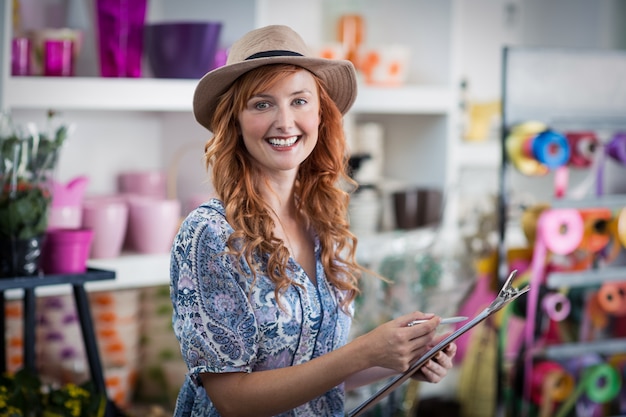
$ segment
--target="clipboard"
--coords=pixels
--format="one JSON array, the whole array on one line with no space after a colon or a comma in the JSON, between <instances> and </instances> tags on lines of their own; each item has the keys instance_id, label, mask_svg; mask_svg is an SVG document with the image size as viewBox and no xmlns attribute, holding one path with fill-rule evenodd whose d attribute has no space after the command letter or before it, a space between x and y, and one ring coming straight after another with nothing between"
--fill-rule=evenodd
<instances>
[{"instance_id":1,"label":"clipboard","mask_svg":"<svg viewBox=\"0 0 626 417\"><path fill-rule=\"evenodd\" d=\"M514 300L529 291L530 287L528 285L520 290L512 287L511 283L517 272L517 269L511 272L497 296L488 307L483 310L468 322L451 334L443 339L433 347L419 359L405 372L393 378L373 395L348 413L346 417L355 417L359 416L379 402L402 384L408 379L424 364L435 356L449 344Z\"/></svg>"}]
</instances>

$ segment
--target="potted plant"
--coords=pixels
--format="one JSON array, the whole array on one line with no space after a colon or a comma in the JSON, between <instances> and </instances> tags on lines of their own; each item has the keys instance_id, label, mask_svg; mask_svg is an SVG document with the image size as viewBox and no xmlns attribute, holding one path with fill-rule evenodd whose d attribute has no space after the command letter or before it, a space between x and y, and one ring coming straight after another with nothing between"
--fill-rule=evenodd
<instances>
[{"instance_id":1,"label":"potted plant","mask_svg":"<svg viewBox=\"0 0 626 417\"><path fill-rule=\"evenodd\" d=\"M93 383L89 381L79 385L72 383L55 386L43 383L36 373L23 368L12 375L8 373L0 376L0 415L8 417L102 417L105 413L107 400L105 395L96 391Z\"/></svg>"},{"instance_id":2,"label":"potted plant","mask_svg":"<svg viewBox=\"0 0 626 417\"><path fill-rule=\"evenodd\" d=\"M69 126L58 123L54 112L49 111L46 130L42 132L32 123L17 127L8 113L0 113L0 277L10 277L32 275L38 273L38 261L47 226L49 208L51 201L50 184L60 151L69 134Z\"/></svg>"}]
</instances>

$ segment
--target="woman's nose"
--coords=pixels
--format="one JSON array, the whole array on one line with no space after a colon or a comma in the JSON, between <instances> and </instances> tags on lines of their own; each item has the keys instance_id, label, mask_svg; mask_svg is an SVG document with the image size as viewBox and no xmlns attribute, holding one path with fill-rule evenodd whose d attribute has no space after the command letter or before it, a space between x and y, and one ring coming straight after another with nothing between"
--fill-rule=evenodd
<instances>
[{"instance_id":1,"label":"woman's nose","mask_svg":"<svg viewBox=\"0 0 626 417\"><path fill-rule=\"evenodd\" d=\"M291 128L294 124L294 116L293 112L291 108L287 106L279 106L277 112L276 120L275 123L277 128L284 129Z\"/></svg>"}]
</instances>

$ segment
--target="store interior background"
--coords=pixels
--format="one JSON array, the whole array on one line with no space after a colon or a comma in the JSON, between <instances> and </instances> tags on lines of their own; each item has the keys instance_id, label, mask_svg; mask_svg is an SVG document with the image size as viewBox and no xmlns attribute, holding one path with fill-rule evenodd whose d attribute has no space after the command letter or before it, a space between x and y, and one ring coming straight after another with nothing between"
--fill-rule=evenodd
<instances>
[{"instance_id":1,"label":"store interior background","mask_svg":"<svg viewBox=\"0 0 626 417\"><path fill-rule=\"evenodd\" d=\"M626 2L622 0L388 0L295 1L283 0L148 0L147 22L198 20L219 20L224 23L220 43L224 48L251 28L267 24L286 24L296 29L310 45L320 48L336 41L337 17L349 12L363 16L366 44L379 45L403 44L410 48L406 85L398 87L361 86L363 100L345 117L348 137L354 141L360 126L370 123L383 129L383 176L376 181L377 201L363 203L375 205L375 223L363 226L359 256L366 265L394 274L401 286L390 289L377 282L367 281L354 332L365 331L382 318L418 308L444 315L454 315L479 279L476 262L490 256L498 243L496 211L501 156L501 132L497 113L488 118L486 133L478 138L466 139L471 105L493 105L501 100L503 46L626 50ZM171 98L176 102L189 99L189 107L171 108L167 104L141 107L119 87L110 90L116 97L90 97L90 89L67 89L63 98L45 96L48 90L18 83L9 75L10 1L2 0L2 55L0 73L0 108L9 108L17 121L45 122L45 109L57 107L63 118L76 124L76 131L60 157L58 179L65 182L79 175L89 175L88 195L116 194L118 174L129 171L156 170L165 171L175 198L182 202L182 214L210 190L201 154L209 133L196 123L191 112L192 81L185 81L181 90L156 82L144 101L167 102L170 91L180 91L182 96ZM150 255L126 253L118 259L91 259L89 265L119 271L116 282L89 285L97 312L99 295L104 307L109 296L131 307L124 329L139 335L124 347L126 367L114 367L126 384L117 387L120 403L131 409L136 401L170 408L184 369L168 326L168 254ZM79 0L23 0L33 29L60 24L85 30L85 44L76 64L76 77L99 77L93 23L89 18L91 2ZM442 224L403 231L395 227L391 197L393 192L417 187L438 188L444 191L445 209ZM410 415L420 398L455 399L462 389L461 362L446 381L433 386L415 385L415 397L406 396L404 415ZM411 281L416 275L406 267L407 255L425 262L433 259L444 272L434 286ZM536 204L551 192L549 181L531 190L523 182L510 200L519 206ZM607 173L609 193L626 193L623 167ZM523 238L519 230L510 232L507 244L515 247ZM162 396L163 385L146 383L155 375L168 382L167 396ZM62 288L41 294L42 298L67 296ZM19 94L43 94L40 100L22 99ZM60 8L69 12L61 16L45 12ZM144 78L151 78L150 67L144 59ZM349 399L352 406L370 392ZM411 98L413 94L426 96L425 103ZM153 340L140 340L142 332L153 336ZM489 390L485 397L494 398L495 393ZM581 80L582 86L594 80ZM141 365L141 359L153 362Z\"/></svg>"}]
</instances>

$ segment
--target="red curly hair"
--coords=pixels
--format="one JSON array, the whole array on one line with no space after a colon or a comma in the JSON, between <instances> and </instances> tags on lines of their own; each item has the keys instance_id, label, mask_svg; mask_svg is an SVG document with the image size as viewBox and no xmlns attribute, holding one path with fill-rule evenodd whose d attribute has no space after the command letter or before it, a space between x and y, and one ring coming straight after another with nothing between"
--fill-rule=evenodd
<instances>
[{"instance_id":1,"label":"red curly hair","mask_svg":"<svg viewBox=\"0 0 626 417\"><path fill-rule=\"evenodd\" d=\"M304 68L292 65L277 64L262 66L243 75L220 97L213 117L214 135L205 145L205 159L207 170L212 170L213 187L225 206L226 218L234 230L227 243L230 252L239 257L244 257L255 275L263 266L252 264L252 253L267 254L267 264L264 269L275 285L275 293L277 297L293 284L286 271L290 254L283 241L273 234L275 226L270 209L259 193L259 186L264 177L252 162L240 136L238 126L238 116L243 110L250 97L268 89L284 78ZM321 242L321 259L328 281L345 294L340 303L344 312L358 294L358 281L365 269L356 262L357 239L350 231L347 216L349 194L338 186L342 182L356 188L356 183L347 175L348 155L344 133L342 115L324 88L322 80L314 76L320 100L320 121L317 144L311 154L300 166L295 185L297 211L316 232Z\"/></svg>"}]
</instances>

